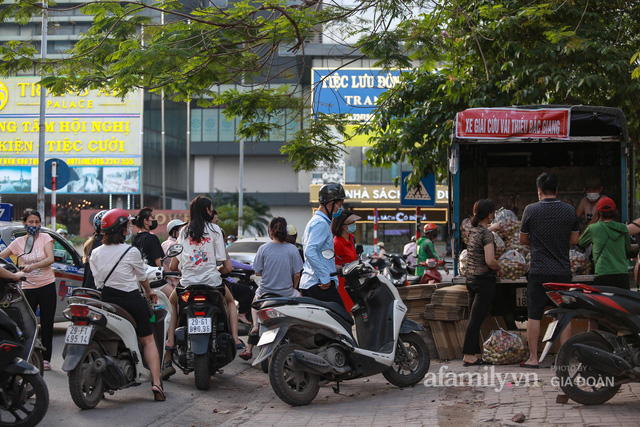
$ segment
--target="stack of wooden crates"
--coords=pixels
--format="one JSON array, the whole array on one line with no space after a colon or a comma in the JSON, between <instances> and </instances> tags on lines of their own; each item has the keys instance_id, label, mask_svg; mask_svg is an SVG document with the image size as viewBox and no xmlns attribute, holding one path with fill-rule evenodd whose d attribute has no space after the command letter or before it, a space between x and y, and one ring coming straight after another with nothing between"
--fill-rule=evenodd
<instances>
[{"instance_id":1,"label":"stack of wooden crates","mask_svg":"<svg viewBox=\"0 0 640 427\"><path fill-rule=\"evenodd\" d=\"M424 316L428 321L440 359L451 359L462 358L463 354L462 349L469 316L468 299L468 292L465 285L454 285L435 290L430 303L424 307Z\"/></svg>"}]
</instances>

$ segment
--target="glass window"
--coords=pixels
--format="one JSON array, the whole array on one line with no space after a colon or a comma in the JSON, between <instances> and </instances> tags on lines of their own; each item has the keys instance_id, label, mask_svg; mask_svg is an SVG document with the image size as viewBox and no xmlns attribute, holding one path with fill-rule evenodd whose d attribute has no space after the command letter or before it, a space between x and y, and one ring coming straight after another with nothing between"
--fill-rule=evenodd
<instances>
[{"instance_id":1,"label":"glass window","mask_svg":"<svg viewBox=\"0 0 640 427\"><path fill-rule=\"evenodd\" d=\"M235 132L236 132L235 123L235 119L229 120L226 117L221 111L220 114L220 142L231 142L235 141L236 137Z\"/></svg>"},{"instance_id":2,"label":"glass window","mask_svg":"<svg viewBox=\"0 0 640 427\"><path fill-rule=\"evenodd\" d=\"M202 142L202 109L191 109L191 142Z\"/></svg>"},{"instance_id":3,"label":"glass window","mask_svg":"<svg viewBox=\"0 0 640 427\"><path fill-rule=\"evenodd\" d=\"M202 116L203 130L203 142L209 142L213 141L216 142L218 141L219 113L219 109L202 109L203 118Z\"/></svg>"}]
</instances>

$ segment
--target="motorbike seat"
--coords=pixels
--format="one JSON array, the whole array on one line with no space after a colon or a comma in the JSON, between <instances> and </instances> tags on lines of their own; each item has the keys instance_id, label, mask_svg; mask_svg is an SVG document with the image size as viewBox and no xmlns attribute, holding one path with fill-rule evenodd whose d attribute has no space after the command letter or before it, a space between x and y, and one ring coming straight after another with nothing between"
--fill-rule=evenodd
<instances>
[{"instance_id":1,"label":"motorbike seat","mask_svg":"<svg viewBox=\"0 0 640 427\"><path fill-rule=\"evenodd\" d=\"M332 312L338 315L341 319L345 321L350 325L354 324L353 318L349 315L344 307L338 303L322 301L320 300L308 297L298 297L294 299L299 303L316 305L328 309Z\"/></svg>"},{"instance_id":2,"label":"motorbike seat","mask_svg":"<svg viewBox=\"0 0 640 427\"><path fill-rule=\"evenodd\" d=\"M631 298L636 300L640 300L640 292L632 291L620 288L607 286L593 286L603 292L611 293L617 295Z\"/></svg>"}]
</instances>

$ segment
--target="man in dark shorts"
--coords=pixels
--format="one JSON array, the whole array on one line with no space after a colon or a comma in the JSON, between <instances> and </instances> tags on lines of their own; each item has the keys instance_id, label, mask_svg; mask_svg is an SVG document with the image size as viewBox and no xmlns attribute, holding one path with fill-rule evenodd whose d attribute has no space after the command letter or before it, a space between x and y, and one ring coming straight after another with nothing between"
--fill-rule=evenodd
<instances>
[{"instance_id":1,"label":"man in dark shorts","mask_svg":"<svg viewBox=\"0 0 640 427\"><path fill-rule=\"evenodd\" d=\"M528 276L527 297L528 318L527 327L527 336L530 352L530 358L520 365L533 368L538 368L538 343L540 328L540 323L545 307L549 301L542 284L548 282L571 283L572 276L569 256L570 246L578 243L579 235L579 224L575 209L570 205L557 199L557 177L551 173L542 173L536 180L539 202L528 205L525 209L523 214L520 233L520 242L524 245L529 245L531 249L531 265ZM571 336L571 329L570 324L560 337L562 344Z\"/></svg>"}]
</instances>

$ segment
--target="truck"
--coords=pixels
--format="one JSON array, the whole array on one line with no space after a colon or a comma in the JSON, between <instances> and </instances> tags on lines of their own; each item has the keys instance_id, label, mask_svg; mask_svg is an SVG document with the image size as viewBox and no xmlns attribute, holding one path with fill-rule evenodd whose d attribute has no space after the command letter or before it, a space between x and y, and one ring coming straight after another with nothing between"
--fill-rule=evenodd
<instances>
[{"instance_id":1,"label":"truck","mask_svg":"<svg viewBox=\"0 0 640 427\"><path fill-rule=\"evenodd\" d=\"M602 193L616 201L621 221L626 223L635 218L633 206L634 178L633 146L629 141L625 115L619 108L579 105L530 105L501 108L473 108L458 112L448 155L449 211L449 232L454 261L454 284L465 283L465 278L459 275L459 256L465 246L461 238L461 222L472 215L473 205L479 199L491 199L497 208L503 207L514 212L520 220L526 206L537 201L536 177L543 172L552 172L558 176L558 198L574 206L584 197L585 183L596 178L604 184ZM490 313L495 316L502 316L509 328L515 329L515 322L527 320L526 293L527 280L525 276L517 279L498 279L496 296ZM594 275L574 275L573 282L588 283L593 282Z\"/></svg>"}]
</instances>

